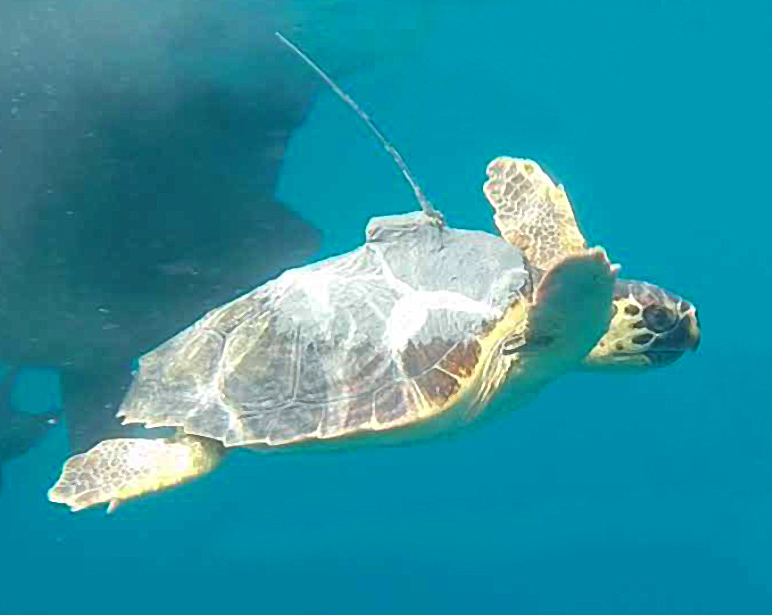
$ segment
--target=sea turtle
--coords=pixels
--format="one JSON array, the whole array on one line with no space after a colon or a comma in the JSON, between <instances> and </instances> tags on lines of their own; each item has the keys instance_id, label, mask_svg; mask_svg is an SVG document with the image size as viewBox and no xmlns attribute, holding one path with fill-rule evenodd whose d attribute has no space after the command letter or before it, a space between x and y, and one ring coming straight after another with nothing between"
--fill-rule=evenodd
<instances>
[{"instance_id":1,"label":"sea turtle","mask_svg":"<svg viewBox=\"0 0 772 615\"><path fill-rule=\"evenodd\" d=\"M2 490L2 464L24 454L33 446L54 426L60 422L61 412L57 410L39 413L34 413L19 411L14 408L12 396L13 389L19 370L11 369L6 371L0 379L0 490Z\"/></svg>"},{"instance_id":2,"label":"sea turtle","mask_svg":"<svg viewBox=\"0 0 772 615\"><path fill-rule=\"evenodd\" d=\"M360 14L355 5L336 12L315 2L285 0L256 8L241 2L191 3L186 0L116 2L106 11L102 0L89 0L51 10L49 2L0 3L0 294L0 362L7 365L53 368L59 371L67 426L73 452L86 450L104 438L127 433L113 417L131 379L132 362L212 309L290 268L307 262L320 246L321 234L312 224L277 200L275 194L289 140L308 115L320 85L272 36L279 25L328 33L317 38L316 46L346 72L361 64L369 65L417 35L397 20L379 30L379 43L338 36L346 53L339 52L334 33L340 31L337 20Z\"/></svg>"},{"instance_id":3,"label":"sea turtle","mask_svg":"<svg viewBox=\"0 0 772 615\"><path fill-rule=\"evenodd\" d=\"M329 449L365 444L413 442L452 432L483 418L522 406L550 381L573 368L649 367L669 363L699 343L700 331L694 305L650 284L620 281L603 248L587 246L563 187L555 184L535 161L499 156L488 165L484 193L493 208L500 235L451 228L423 196L400 157L394 153L422 203L422 212L371 219L364 244L351 252L288 272L217 309L140 359L139 371L118 413L126 423L177 429L172 437L106 439L87 452L68 459L48 498L76 511L105 502L111 512L120 502L184 483L215 468L226 453L239 447L262 451Z\"/></svg>"}]
</instances>

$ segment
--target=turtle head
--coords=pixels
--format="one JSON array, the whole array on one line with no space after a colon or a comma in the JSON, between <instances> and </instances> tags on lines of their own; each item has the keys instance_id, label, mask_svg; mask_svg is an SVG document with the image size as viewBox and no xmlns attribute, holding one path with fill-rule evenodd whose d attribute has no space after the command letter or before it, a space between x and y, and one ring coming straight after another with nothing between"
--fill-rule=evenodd
<instances>
[{"instance_id":1,"label":"turtle head","mask_svg":"<svg viewBox=\"0 0 772 615\"><path fill-rule=\"evenodd\" d=\"M584 360L584 367L591 370L604 370L608 368L625 368L636 370L671 365L688 350L696 350L700 342L701 333L696 308L688 301L652 284L627 280L618 280L615 285L611 321L607 332Z\"/></svg>"}]
</instances>

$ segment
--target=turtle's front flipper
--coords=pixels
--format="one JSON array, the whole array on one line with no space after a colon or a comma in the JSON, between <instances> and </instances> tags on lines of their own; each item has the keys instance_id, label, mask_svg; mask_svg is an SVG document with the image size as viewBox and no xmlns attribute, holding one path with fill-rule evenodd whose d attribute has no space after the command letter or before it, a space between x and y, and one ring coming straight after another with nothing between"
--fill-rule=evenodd
<instances>
[{"instance_id":1,"label":"turtle's front flipper","mask_svg":"<svg viewBox=\"0 0 772 615\"><path fill-rule=\"evenodd\" d=\"M73 456L66 462L59 480L48 492L49 501L68 505L73 512L104 503L108 504L108 513L113 511L121 502L188 482L209 472L218 465L224 454L224 447L215 440L186 435L165 439L120 438L101 442L87 452Z\"/></svg>"},{"instance_id":2,"label":"turtle's front flipper","mask_svg":"<svg viewBox=\"0 0 772 615\"><path fill-rule=\"evenodd\" d=\"M535 161L501 156L493 160L487 167L488 180L483 187L484 194L495 210L495 222L503 237L522 251L530 264L547 271L565 256L585 253L587 249L585 239L577 224L572 206L561 184L556 186L552 180Z\"/></svg>"},{"instance_id":3,"label":"turtle's front flipper","mask_svg":"<svg viewBox=\"0 0 772 615\"><path fill-rule=\"evenodd\" d=\"M602 248L593 248L582 254L570 255L559 261L547 272L537 288L534 305L529 313L525 336L525 353L531 361L539 362L546 361L549 366L549 373L555 373L558 362L568 368L576 365L594 346L607 330L610 319L614 285L619 267L611 264ZM533 364L529 373L535 373L539 371Z\"/></svg>"}]
</instances>

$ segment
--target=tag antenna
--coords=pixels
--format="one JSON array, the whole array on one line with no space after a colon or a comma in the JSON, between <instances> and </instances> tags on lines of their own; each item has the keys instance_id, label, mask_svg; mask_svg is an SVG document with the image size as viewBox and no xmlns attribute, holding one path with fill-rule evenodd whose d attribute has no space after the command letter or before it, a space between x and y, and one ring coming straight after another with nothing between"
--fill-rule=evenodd
<instances>
[{"instance_id":1,"label":"tag antenna","mask_svg":"<svg viewBox=\"0 0 772 615\"><path fill-rule=\"evenodd\" d=\"M345 103L349 105L366 124L384 148L393 158L405 178L409 183L424 213L444 225L444 220L442 214L434 208L426 197L401 156L376 126L372 119L361 109L351 97L347 94L307 55L293 43L286 38L279 32L275 32L276 36L318 74Z\"/></svg>"}]
</instances>

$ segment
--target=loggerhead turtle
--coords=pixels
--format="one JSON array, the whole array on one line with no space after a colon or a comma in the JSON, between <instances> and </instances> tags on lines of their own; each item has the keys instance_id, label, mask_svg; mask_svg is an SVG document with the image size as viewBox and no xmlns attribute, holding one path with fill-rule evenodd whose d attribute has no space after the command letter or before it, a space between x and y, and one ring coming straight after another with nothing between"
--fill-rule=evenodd
<instances>
[{"instance_id":1,"label":"loggerhead turtle","mask_svg":"<svg viewBox=\"0 0 772 615\"><path fill-rule=\"evenodd\" d=\"M700 330L693 305L652 285L617 280L618 265L612 265L602 247L589 248L575 220L568 197L534 161L500 156L488 165L484 193L495 211L495 223L502 236L450 228L423 196L397 152L393 154L418 195L423 212L371 219L363 246L351 252L287 272L211 313L140 359L140 369L118 413L126 423L178 428L172 438L123 438L103 441L87 452L68 459L48 498L76 511L106 502L110 513L120 502L184 483L214 469L227 452L239 447L262 451L329 449L365 444L414 442L457 430L484 417L521 407L551 380L573 368L653 367L671 362L699 342ZM371 122L355 107L386 147L391 148Z\"/></svg>"}]
</instances>

